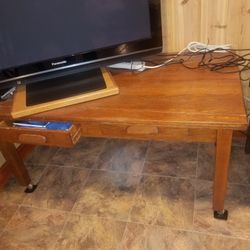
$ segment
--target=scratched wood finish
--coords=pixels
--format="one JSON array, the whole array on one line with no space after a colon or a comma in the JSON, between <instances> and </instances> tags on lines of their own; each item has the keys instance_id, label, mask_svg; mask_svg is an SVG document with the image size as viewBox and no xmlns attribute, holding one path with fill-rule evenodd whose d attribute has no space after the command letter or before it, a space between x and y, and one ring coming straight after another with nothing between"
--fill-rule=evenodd
<instances>
[{"instance_id":1,"label":"scratched wood finish","mask_svg":"<svg viewBox=\"0 0 250 250\"><path fill-rule=\"evenodd\" d=\"M175 52L181 50L189 41L199 41L212 44L230 43L235 48L249 48L250 40L250 0L181 0L162 0L163 6L163 19L164 41L164 50L170 52Z\"/></svg>"}]
</instances>

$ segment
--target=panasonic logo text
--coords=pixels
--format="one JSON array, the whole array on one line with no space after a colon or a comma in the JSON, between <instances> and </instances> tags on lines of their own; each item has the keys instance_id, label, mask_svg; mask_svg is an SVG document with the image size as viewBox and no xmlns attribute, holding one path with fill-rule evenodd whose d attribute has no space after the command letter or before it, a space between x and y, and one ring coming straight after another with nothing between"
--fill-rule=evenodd
<instances>
[{"instance_id":1,"label":"panasonic logo text","mask_svg":"<svg viewBox=\"0 0 250 250\"><path fill-rule=\"evenodd\" d=\"M62 61L56 62L52 62L51 65L54 66L65 64L68 62L65 60Z\"/></svg>"}]
</instances>

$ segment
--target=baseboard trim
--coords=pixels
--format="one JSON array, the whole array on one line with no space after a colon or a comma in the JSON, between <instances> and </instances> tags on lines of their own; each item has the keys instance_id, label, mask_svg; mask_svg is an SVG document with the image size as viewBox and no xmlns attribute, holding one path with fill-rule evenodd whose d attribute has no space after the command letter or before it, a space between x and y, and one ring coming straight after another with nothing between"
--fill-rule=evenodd
<instances>
[{"instance_id":1,"label":"baseboard trim","mask_svg":"<svg viewBox=\"0 0 250 250\"><path fill-rule=\"evenodd\" d=\"M6 161L1 167L0 170L0 188L4 186L12 175L9 165ZM20 145L17 149L18 152L23 160L27 157L29 153L33 150L35 146L33 145Z\"/></svg>"}]
</instances>

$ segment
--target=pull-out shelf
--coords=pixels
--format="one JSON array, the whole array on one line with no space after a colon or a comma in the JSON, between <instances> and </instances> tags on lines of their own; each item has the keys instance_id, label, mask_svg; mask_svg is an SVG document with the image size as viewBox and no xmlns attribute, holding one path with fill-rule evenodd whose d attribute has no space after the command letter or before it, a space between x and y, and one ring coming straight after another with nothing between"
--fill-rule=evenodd
<instances>
[{"instance_id":1,"label":"pull-out shelf","mask_svg":"<svg viewBox=\"0 0 250 250\"><path fill-rule=\"evenodd\" d=\"M38 128L16 127L12 126L12 122L4 121L0 121L0 139L6 141L14 143L28 144L43 145L52 146L67 147L71 147L75 145L81 136L81 130L80 126L76 125L72 125L69 129L65 130L51 130L42 128Z\"/></svg>"}]
</instances>

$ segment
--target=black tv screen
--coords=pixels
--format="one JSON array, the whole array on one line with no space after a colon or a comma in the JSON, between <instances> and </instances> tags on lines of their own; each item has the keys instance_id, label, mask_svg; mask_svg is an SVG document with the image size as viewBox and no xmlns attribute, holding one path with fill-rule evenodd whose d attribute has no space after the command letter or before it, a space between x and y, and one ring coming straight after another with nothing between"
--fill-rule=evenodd
<instances>
[{"instance_id":1,"label":"black tv screen","mask_svg":"<svg viewBox=\"0 0 250 250\"><path fill-rule=\"evenodd\" d=\"M104 61L112 58L136 53L161 47L160 6L160 1L156 0L77 0L72 1L60 0L26 0L22 1L18 0L0 0L0 82L6 82L19 79L37 74L48 72L52 70L59 70L73 66L79 66L98 61Z\"/></svg>"}]
</instances>

